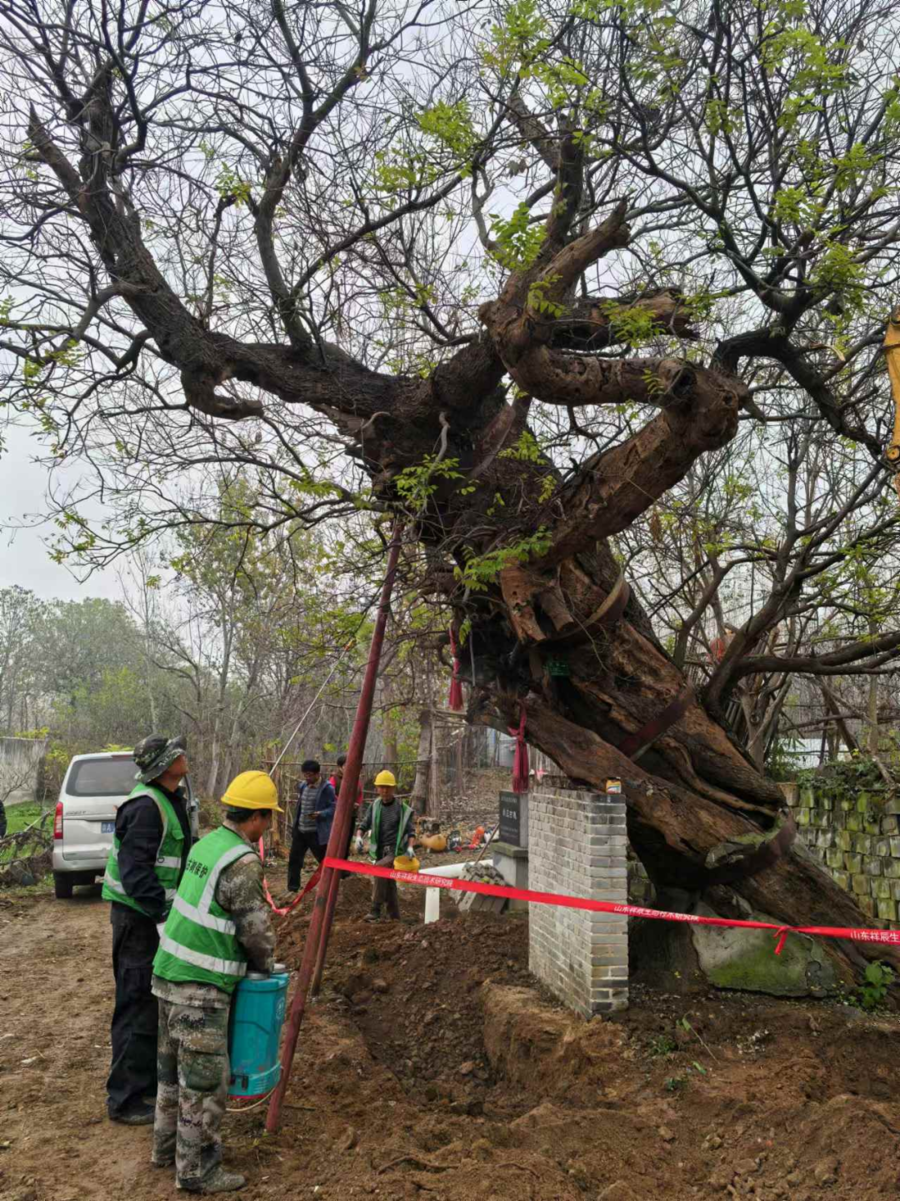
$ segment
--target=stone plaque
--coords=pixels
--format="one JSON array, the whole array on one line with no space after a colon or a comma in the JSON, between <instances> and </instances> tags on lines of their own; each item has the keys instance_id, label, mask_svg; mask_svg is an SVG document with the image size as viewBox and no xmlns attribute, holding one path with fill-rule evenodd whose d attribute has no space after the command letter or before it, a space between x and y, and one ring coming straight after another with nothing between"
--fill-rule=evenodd
<instances>
[{"instance_id":1,"label":"stone plaque","mask_svg":"<svg viewBox=\"0 0 900 1201\"><path fill-rule=\"evenodd\" d=\"M527 848L528 844L528 794L519 794L509 791L500 791L499 840L513 846Z\"/></svg>"}]
</instances>

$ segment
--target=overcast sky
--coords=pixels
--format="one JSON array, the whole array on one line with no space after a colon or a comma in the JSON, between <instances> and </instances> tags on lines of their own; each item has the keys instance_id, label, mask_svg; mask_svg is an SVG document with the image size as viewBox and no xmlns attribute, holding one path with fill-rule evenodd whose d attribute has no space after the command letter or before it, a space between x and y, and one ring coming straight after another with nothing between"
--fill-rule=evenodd
<instances>
[{"instance_id":1,"label":"overcast sky","mask_svg":"<svg viewBox=\"0 0 900 1201\"><path fill-rule=\"evenodd\" d=\"M64 567L51 561L45 541L52 529L39 518L46 510L45 493L47 482L47 468L34 461L39 451L38 441L23 428L4 427L3 434L7 449L0 460L0 588L16 584L31 589L41 598L82 599L91 596L119 597L119 587L115 571L96 573L83 585Z\"/></svg>"}]
</instances>

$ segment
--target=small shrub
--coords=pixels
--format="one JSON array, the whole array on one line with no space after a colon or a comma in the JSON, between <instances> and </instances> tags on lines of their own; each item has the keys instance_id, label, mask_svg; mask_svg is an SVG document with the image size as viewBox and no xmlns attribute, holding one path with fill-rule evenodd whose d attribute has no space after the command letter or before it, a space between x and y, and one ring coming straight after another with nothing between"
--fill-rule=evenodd
<instances>
[{"instance_id":1,"label":"small shrub","mask_svg":"<svg viewBox=\"0 0 900 1201\"><path fill-rule=\"evenodd\" d=\"M858 990L858 1001L862 1008L868 1011L872 1011L880 1007L886 997L888 989L894 978L894 972L890 967L880 962L875 962L868 965L865 972L864 982Z\"/></svg>"},{"instance_id":2,"label":"small shrub","mask_svg":"<svg viewBox=\"0 0 900 1201\"><path fill-rule=\"evenodd\" d=\"M648 1047L648 1052L651 1057L666 1057L677 1051L677 1045L674 1039L668 1034L662 1034L650 1040Z\"/></svg>"}]
</instances>

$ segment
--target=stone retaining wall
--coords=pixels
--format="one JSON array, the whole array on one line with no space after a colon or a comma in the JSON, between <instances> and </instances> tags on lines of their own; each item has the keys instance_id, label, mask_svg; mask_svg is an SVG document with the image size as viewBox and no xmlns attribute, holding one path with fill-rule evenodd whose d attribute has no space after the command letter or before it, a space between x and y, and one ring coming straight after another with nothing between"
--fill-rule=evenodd
<instances>
[{"instance_id":1,"label":"stone retaining wall","mask_svg":"<svg viewBox=\"0 0 900 1201\"><path fill-rule=\"evenodd\" d=\"M876 786L849 791L845 780L822 777L810 782L780 784L797 825L799 836L812 854L841 886L852 893L865 913L892 928L900 927L900 797L889 798L886 789Z\"/></svg>"},{"instance_id":2,"label":"stone retaining wall","mask_svg":"<svg viewBox=\"0 0 900 1201\"><path fill-rule=\"evenodd\" d=\"M780 785L798 827L798 835L810 852L841 887L854 894L861 908L878 925L900 929L900 797L890 799L885 788L870 785L847 797L845 783L823 776L802 784L784 782ZM641 862L629 847L628 867L628 897L631 904L650 906L655 905L655 891Z\"/></svg>"}]
</instances>

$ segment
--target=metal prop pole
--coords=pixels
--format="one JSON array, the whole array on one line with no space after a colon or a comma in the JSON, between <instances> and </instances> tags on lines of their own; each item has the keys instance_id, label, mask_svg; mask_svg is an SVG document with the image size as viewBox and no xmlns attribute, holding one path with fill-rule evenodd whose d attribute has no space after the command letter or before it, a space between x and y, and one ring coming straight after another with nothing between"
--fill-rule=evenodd
<instances>
[{"instance_id":1,"label":"metal prop pole","mask_svg":"<svg viewBox=\"0 0 900 1201\"><path fill-rule=\"evenodd\" d=\"M402 526L398 519L394 526L389 550L387 570L384 581L366 669L351 737L335 815L326 854L333 858L342 858L352 817L373 702L391 597L399 556ZM318 958L320 942L326 946L336 898L339 872L326 867L317 890L296 987L292 1000L281 1058L281 1077L269 1105L265 1127L271 1134L278 1129L283 1101L288 1085L299 1033ZM334 895L330 897L333 881Z\"/></svg>"}]
</instances>

